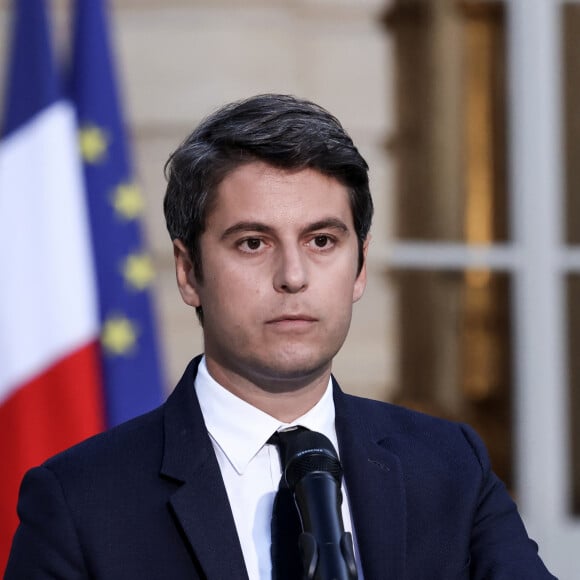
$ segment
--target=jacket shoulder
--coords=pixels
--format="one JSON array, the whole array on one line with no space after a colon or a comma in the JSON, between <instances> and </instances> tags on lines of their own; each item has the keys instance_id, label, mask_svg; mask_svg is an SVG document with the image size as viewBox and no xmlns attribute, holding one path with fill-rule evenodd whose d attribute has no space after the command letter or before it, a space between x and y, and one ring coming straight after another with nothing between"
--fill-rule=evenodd
<instances>
[{"instance_id":1,"label":"jacket shoulder","mask_svg":"<svg viewBox=\"0 0 580 580\"><path fill-rule=\"evenodd\" d=\"M144 461L156 461L158 467L162 451L163 433L163 406L154 410L87 439L52 457L43 463L43 467L48 469L61 477L65 477L70 473L77 480L84 476L95 477L100 474L114 470L141 470Z\"/></svg>"},{"instance_id":2,"label":"jacket shoulder","mask_svg":"<svg viewBox=\"0 0 580 580\"><path fill-rule=\"evenodd\" d=\"M391 403L373 400L358 396L341 393L337 400L343 399L344 411L358 426L359 431L366 432L369 438L396 453L401 457L420 454L434 461L450 462L455 465L459 459L476 458L480 468L484 471L490 470L489 457L482 441L475 431L469 425L430 415Z\"/></svg>"}]
</instances>

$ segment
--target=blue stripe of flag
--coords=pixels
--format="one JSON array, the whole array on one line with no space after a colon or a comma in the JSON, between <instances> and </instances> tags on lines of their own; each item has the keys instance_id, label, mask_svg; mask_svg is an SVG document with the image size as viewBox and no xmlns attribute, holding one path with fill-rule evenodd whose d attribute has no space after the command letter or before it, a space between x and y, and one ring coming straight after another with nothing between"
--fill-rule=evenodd
<instances>
[{"instance_id":1,"label":"blue stripe of flag","mask_svg":"<svg viewBox=\"0 0 580 580\"><path fill-rule=\"evenodd\" d=\"M7 89L1 136L6 136L16 130L34 116L60 98L59 82L49 35L49 30L45 0L14 0L11 51L12 58L9 64L6 82Z\"/></svg>"},{"instance_id":2,"label":"blue stripe of flag","mask_svg":"<svg viewBox=\"0 0 580 580\"><path fill-rule=\"evenodd\" d=\"M77 0L74 18L73 58L71 67L70 90L76 109L80 129L91 129L104 138L105 147L100 156L97 148L95 161L84 163L86 188L92 231L92 238L98 282L101 321L104 329L110 320L126 320L135 332L136 342L122 352L112 352L106 345L102 347L107 419L108 425L112 426L157 406L163 399L162 378L151 299L148 289L139 289L128 283L123 271L129 256L146 253L139 221L136 217L123 217L114 207L114 200L120 186L127 186L133 182L133 176L115 76L106 17L106 3L100 0Z\"/></svg>"}]
</instances>

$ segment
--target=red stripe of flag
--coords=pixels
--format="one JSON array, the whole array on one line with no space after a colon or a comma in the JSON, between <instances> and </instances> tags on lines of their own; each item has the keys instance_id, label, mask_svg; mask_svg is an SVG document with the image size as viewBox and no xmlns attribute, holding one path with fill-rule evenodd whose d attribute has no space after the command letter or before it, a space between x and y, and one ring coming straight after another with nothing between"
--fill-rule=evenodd
<instances>
[{"instance_id":1,"label":"red stripe of flag","mask_svg":"<svg viewBox=\"0 0 580 580\"><path fill-rule=\"evenodd\" d=\"M24 384L7 400L0 407L0 456L4 465L11 468L3 470L0 480L0 520L2 524L0 530L0 566L0 570L4 569L11 540L18 523L16 505L19 485L26 470L41 463L49 457L104 429L104 417L99 365L98 347L94 342L63 358L37 377Z\"/></svg>"}]
</instances>

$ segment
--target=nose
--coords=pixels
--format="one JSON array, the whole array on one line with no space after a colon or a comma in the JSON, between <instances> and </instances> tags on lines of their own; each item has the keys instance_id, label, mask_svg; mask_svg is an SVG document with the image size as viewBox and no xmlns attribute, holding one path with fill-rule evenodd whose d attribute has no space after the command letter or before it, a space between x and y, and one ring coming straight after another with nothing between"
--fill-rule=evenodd
<instances>
[{"instance_id":1,"label":"nose","mask_svg":"<svg viewBox=\"0 0 580 580\"><path fill-rule=\"evenodd\" d=\"M306 259L298 247L285 248L280 251L273 282L276 291L286 293L297 293L302 291L307 287L308 279Z\"/></svg>"}]
</instances>

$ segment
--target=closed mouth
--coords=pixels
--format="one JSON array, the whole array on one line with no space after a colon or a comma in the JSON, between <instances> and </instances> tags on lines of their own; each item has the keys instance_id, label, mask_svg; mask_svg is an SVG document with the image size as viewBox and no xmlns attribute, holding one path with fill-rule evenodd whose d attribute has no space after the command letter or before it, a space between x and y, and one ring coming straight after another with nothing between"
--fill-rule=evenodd
<instances>
[{"instance_id":1,"label":"closed mouth","mask_svg":"<svg viewBox=\"0 0 580 580\"><path fill-rule=\"evenodd\" d=\"M313 322L317 320L313 317L307 315L301 314L292 315L283 315L267 321L268 325L269 324L284 322L290 322L294 321L301 322Z\"/></svg>"}]
</instances>

